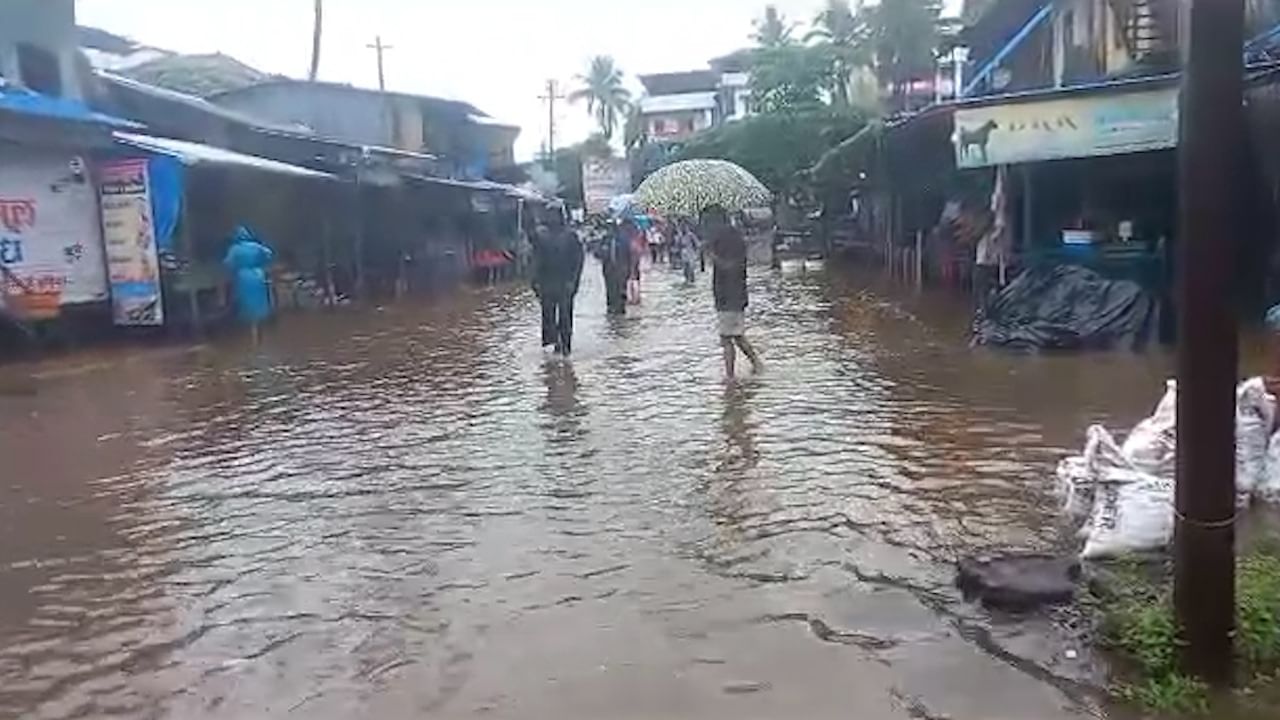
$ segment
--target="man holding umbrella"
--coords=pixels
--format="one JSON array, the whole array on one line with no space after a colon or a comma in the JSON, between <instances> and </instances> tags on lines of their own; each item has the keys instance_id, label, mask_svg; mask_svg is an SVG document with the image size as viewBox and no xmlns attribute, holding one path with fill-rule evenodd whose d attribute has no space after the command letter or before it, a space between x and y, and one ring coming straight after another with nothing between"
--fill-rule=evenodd
<instances>
[{"instance_id":1,"label":"man holding umbrella","mask_svg":"<svg viewBox=\"0 0 1280 720\"><path fill-rule=\"evenodd\" d=\"M764 370L760 358L745 334L745 311L748 305L747 276L747 248L741 232L729 223L725 209L712 205L703 212L702 219L713 264L713 293L726 376L731 379L735 377L737 350L741 350L751 363L754 374L759 374Z\"/></svg>"},{"instance_id":2,"label":"man holding umbrella","mask_svg":"<svg viewBox=\"0 0 1280 720\"><path fill-rule=\"evenodd\" d=\"M728 222L727 213L771 205L772 195L761 182L740 166L723 160L688 160L667 165L647 177L636 190L635 199L637 205L671 217L701 217L704 227L703 238L713 264L713 289L726 373L731 379L735 374L737 350L741 350L752 363L755 373L763 369L758 355L745 334L745 310L748 304L746 278L747 250L742 233Z\"/></svg>"}]
</instances>

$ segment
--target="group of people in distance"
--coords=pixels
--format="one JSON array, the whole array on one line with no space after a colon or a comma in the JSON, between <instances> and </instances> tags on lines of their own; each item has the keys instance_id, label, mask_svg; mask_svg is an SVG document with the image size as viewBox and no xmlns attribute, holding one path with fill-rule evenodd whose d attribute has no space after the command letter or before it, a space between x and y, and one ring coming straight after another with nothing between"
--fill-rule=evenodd
<instances>
[{"instance_id":1,"label":"group of people in distance","mask_svg":"<svg viewBox=\"0 0 1280 720\"><path fill-rule=\"evenodd\" d=\"M671 253L681 266L687 283L695 281L695 270L709 256L713 272L712 288L726 375L735 377L738 351L743 352L757 374L762 370L761 360L746 336L745 312L748 304L747 278L747 247L742 232L729 221L728 213L718 206L703 211L699 227L684 219L671 224L666 243L652 243L633 218L623 218L592 243L592 253L601 262L608 314L625 315L627 303L639 303L641 260L647 253L655 265L663 252ZM542 306L542 346L561 356L569 356L572 346L574 299L579 287L586 251L580 238L557 213L540 220L533 234L533 288Z\"/></svg>"}]
</instances>

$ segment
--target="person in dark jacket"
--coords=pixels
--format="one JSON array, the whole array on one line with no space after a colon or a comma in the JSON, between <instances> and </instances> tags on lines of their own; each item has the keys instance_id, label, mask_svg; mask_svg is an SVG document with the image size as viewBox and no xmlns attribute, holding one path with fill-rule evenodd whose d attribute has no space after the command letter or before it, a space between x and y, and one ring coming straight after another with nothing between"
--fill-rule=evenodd
<instances>
[{"instance_id":1,"label":"person in dark jacket","mask_svg":"<svg viewBox=\"0 0 1280 720\"><path fill-rule=\"evenodd\" d=\"M606 235L597 251L597 255L601 262L606 296L607 312L611 315L625 315L626 299L626 287L632 267L632 237L636 231L633 221L628 218L623 220Z\"/></svg>"},{"instance_id":2,"label":"person in dark jacket","mask_svg":"<svg viewBox=\"0 0 1280 720\"><path fill-rule=\"evenodd\" d=\"M541 337L543 347L553 347L557 354L567 356L571 353L574 299L578 290L585 254L581 243L575 233L565 226L563 217L552 215L537 226L534 253L533 289L540 299L542 320Z\"/></svg>"}]
</instances>

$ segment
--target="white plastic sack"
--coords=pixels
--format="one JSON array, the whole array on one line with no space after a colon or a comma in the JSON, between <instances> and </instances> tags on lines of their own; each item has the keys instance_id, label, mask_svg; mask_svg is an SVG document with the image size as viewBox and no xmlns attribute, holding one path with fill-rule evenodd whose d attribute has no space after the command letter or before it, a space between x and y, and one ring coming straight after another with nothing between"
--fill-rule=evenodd
<instances>
[{"instance_id":1,"label":"white plastic sack","mask_svg":"<svg viewBox=\"0 0 1280 720\"><path fill-rule=\"evenodd\" d=\"M1267 392L1262 378L1252 378L1241 383L1237 389L1236 416L1236 487L1240 505L1247 505L1249 497L1267 480L1267 464L1268 446L1276 412L1275 401Z\"/></svg>"},{"instance_id":2,"label":"white plastic sack","mask_svg":"<svg viewBox=\"0 0 1280 720\"><path fill-rule=\"evenodd\" d=\"M1089 531L1081 559L1098 559L1163 548L1171 543L1174 530L1174 485L1172 480L1133 470L1113 469L1097 484L1094 508L1088 524Z\"/></svg>"},{"instance_id":3,"label":"white plastic sack","mask_svg":"<svg viewBox=\"0 0 1280 720\"><path fill-rule=\"evenodd\" d=\"M1265 471L1258 485L1254 491L1257 498L1265 502L1280 503L1280 431L1271 436L1267 450L1265 466Z\"/></svg>"},{"instance_id":4,"label":"white plastic sack","mask_svg":"<svg viewBox=\"0 0 1280 720\"><path fill-rule=\"evenodd\" d=\"M1176 468L1176 433L1177 403L1176 380L1166 380L1166 391L1151 416L1136 425L1124 442L1121 452L1136 469L1161 477L1173 478Z\"/></svg>"},{"instance_id":5,"label":"white plastic sack","mask_svg":"<svg viewBox=\"0 0 1280 720\"><path fill-rule=\"evenodd\" d=\"M1090 469L1083 456L1072 456L1060 461L1056 473L1057 480L1055 493L1061 502L1063 512L1074 521L1086 518L1092 508L1094 480Z\"/></svg>"}]
</instances>

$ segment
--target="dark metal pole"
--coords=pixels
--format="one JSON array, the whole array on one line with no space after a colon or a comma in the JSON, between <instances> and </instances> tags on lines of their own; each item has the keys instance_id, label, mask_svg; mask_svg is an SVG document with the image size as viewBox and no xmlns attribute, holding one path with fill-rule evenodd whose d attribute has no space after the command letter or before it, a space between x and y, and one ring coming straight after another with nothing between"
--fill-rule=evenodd
<instances>
[{"instance_id":1,"label":"dark metal pole","mask_svg":"<svg viewBox=\"0 0 1280 720\"><path fill-rule=\"evenodd\" d=\"M1243 0L1192 0L1181 95L1179 162L1180 228L1177 275L1179 297L1178 378L1178 424L1174 602L1185 640L1182 664L1187 671L1215 684L1230 682L1234 620L1234 387L1237 379L1238 341L1232 282L1240 226L1239 185L1245 127L1242 106Z\"/></svg>"}]
</instances>

